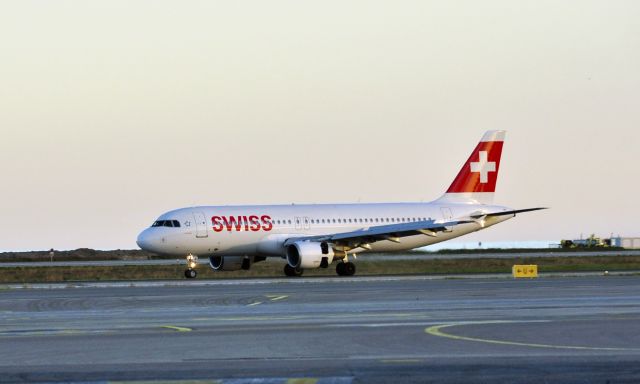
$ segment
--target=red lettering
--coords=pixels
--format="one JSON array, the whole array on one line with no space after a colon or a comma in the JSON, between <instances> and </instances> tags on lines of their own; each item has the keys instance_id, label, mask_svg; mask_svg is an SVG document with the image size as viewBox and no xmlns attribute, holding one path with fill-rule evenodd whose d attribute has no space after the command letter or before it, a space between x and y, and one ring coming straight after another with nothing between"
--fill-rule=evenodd
<instances>
[{"instance_id":1,"label":"red lettering","mask_svg":"<svg viewBox=\"0 0 640 384\"><path fill-rule=\"evenodd\" d=\"M223 230L223 226L221 222L220 221L222 218L219 216L214 216L211 218L213 226L213 229L215 232L219 232Z\"/></svg>"},{"instance_id":2,"label":"red lettering","mask_svg":"<svg viewBox=\"0 0 640 384\"><path fill-rule=\"evenodd\" d=\"M234 227L236 231L240 231L242 227L242 223L240 217L237 218L233 216L228 217L228 219L225 215L223 218L226 227L229 232L231 232Z\"/></svg>"},{"instance_id":3,"label":"red lettering","mask_svg":"<svg viewBox=\"0 0 640 384\"><path fill-rule=\"evenodd\" d=\"M225 227L228 232L237 231L252 231L256 232L262 230L270 232L273 228L272 218L268 215L256 216L258 215L252 215L248 216L213 216L211 219L214 232L220 232L224 230Z\"/></svg>"},{"instance_id":4,"label":"red lettering","mask_svg":"<svg viewBox=\"0 0 640 384\"><path fill-rule=\"evenodd\" d=\"M265 231L271 231L273 227L273 225L271 221L271 217L268 215L264 215L260 218L262 222L262 229Z\"/></svg>"},{"instance_id":5,"label":"red lettering","mask_svg":"<svg viewBox=\"0 0 640 384\"><path fill-rule=\"evenodd\" d=\"M251 225L250 230L253 231L258 231L262 228L261 227L258 216L253 215L248 217Z\"/></svg>"}]
</instances>

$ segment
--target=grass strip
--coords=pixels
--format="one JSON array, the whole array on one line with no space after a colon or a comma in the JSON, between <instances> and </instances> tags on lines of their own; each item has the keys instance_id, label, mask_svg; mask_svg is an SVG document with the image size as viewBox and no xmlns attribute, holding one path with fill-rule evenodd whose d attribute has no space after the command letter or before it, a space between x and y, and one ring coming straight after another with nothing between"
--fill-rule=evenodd
<instances>
[{"instance_id":1,"label":"grass strip","mask_svg":"<svg viewBox=\"0 0 640 384\"><path fill-rule=\"evenodd\" d=\"M640 256L586 256L582 257L538 257L450 259L410 260L368 260L363 256L356 261L357 275L406 275L453 274L510 273L513 264L537 264L540 272L623 271L640 270ZM0 283L28 283L53 282L135 280L184 279L184 265L154 266L138 266L92 266L70 267L26 267L0 268ZM254 264L249 271L215 272L205 264L198 266L198 279L218 279L268 277L283 277L284 262L269 261ZM328 269L305 270L304 276L335 276L335 262Z\"/></svg>"}]
</instances>

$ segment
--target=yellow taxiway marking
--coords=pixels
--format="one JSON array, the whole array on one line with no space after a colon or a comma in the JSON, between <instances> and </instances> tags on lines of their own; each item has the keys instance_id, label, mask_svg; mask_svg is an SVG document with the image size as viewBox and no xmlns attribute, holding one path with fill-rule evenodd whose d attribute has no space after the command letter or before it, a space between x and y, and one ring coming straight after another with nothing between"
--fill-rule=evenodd
<instances>
[{"instance_id":1,"label":"yellow taxiway marking","mask_svg":"<svg viewBox=\"0 0 640 384\"><path fill-rule=\"evenodd\" d=\"M441 329L456 326L490 324L495 324L498 322L470 322L472 323L450 324L437 325L426 328L425 332L433 336L457 340L478 342L502 345L523 346L527 347L560 349L583 350L617 351L636 351L640 349L634 348L602 347L572 346L562 345L542 344L507 341L501 340L477 338L455 335L441 331ZM502 323L509 323L507 322L499 322Z\"/></svg>"},{"instance_id":2,"label":"yellow taxiway marking","mask_svg":"<svg viewBox=\"0 0 640 384\"><path fill-rule=\"evenodd\" d=\"M271 301L278 301L284 299L288 297L288 295L284 295L276 296L269 295L266 297L269 297Z\"/></svg>"},{"instance_id":3,"label":"yellow taxiway marking","mask_svg":"<svg viewBox=\"0 0 640 384\"><path fill-rule=\"evenodd\" d=\"M246 305L249 306L253 306L262 304L262 302L258 301L260 302L254 302Z\"/></svg>"},{"instance_id":4,"label":"yellow taxiway marking","mask_svg":"<svg viewBox=\"0 0 640 384\"><path fill-rule=\"evenodd\" d=\"M180 332L189 332L193 330L191 328L174 326L170 325L165 325L160 327L165 328L173 330Z\"/></svg>"},{"instance_id":5,"label":"yellow taxiway marking","mask_svg":"<svg viewBox=\"0 0 640 384\"><path fill-rule=\"evenodd\" d=\"M316 378L291 378L286 381L287 384L316 384L318 381L318 379Z\"/></svg>"}]
</instances>

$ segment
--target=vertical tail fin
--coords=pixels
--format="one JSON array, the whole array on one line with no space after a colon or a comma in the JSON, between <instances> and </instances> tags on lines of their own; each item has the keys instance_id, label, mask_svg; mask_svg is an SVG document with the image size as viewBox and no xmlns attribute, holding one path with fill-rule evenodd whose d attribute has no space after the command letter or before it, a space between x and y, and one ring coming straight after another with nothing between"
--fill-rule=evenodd
<instances>
[{"instance_id":1,"label":"vertical tail fin","mask_svg":"<svg viewBox=\"0 0 640 384\"><path fill-rule=\"evenodd\" d=\"M455 179L444 195L439 200L441 201L477 203L488 204L492 204L497 181L503 144L505 135L505 131L487 131L462 167Z\"/></svg>"}]
</instances>

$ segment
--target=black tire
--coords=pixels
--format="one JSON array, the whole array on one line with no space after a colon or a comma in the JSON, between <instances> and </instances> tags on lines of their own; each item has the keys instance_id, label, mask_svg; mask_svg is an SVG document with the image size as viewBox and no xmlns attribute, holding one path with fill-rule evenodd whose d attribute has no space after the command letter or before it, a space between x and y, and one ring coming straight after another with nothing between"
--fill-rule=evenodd
<instances>
[{"instance_id":1,"label":"black tire","mask_svg":"<svg viewBox=\"0 0 640 384\"><path fill-rule=\"evenodd\" d=\"M344 262L340 262L336 264L336 273L340 276L344 276L345 274L345 264Z\"/></svg>"},{"instance_id":2,"label":"black tire","mask_svg":"<svg viewBox=\"0 0 640 384\"><path fill-rule=\"evenodd\" d=\"M197 272L195 270L191 269L186 269L184 275L185 273L185 277L189 279L194 278L196 278L197 274Z\"/></svg>"},{"instance_id":3,"label":"black tire","mask_svg":"<svg viewBox=\"0 0 640 384\"><path fill-rule=\"evenodd\" d=\"M286 276L293 277L298 277L302 275L303 274L303 270L300 268L294 268L292 267L288 264L286 264L284 268L284 272Z\"/></svg>"},{"instance_id":4,"label":"black tire","mask_svg":"<svg viewBox=\"0 0 640 384\"><path fill-rule=\"evenodd\" d=\"M352 276L354 275L356 271L356 267L354 263L350 262L346 262L344 266L345 277L346 276Z\"/></svg>"}]
</instances>

